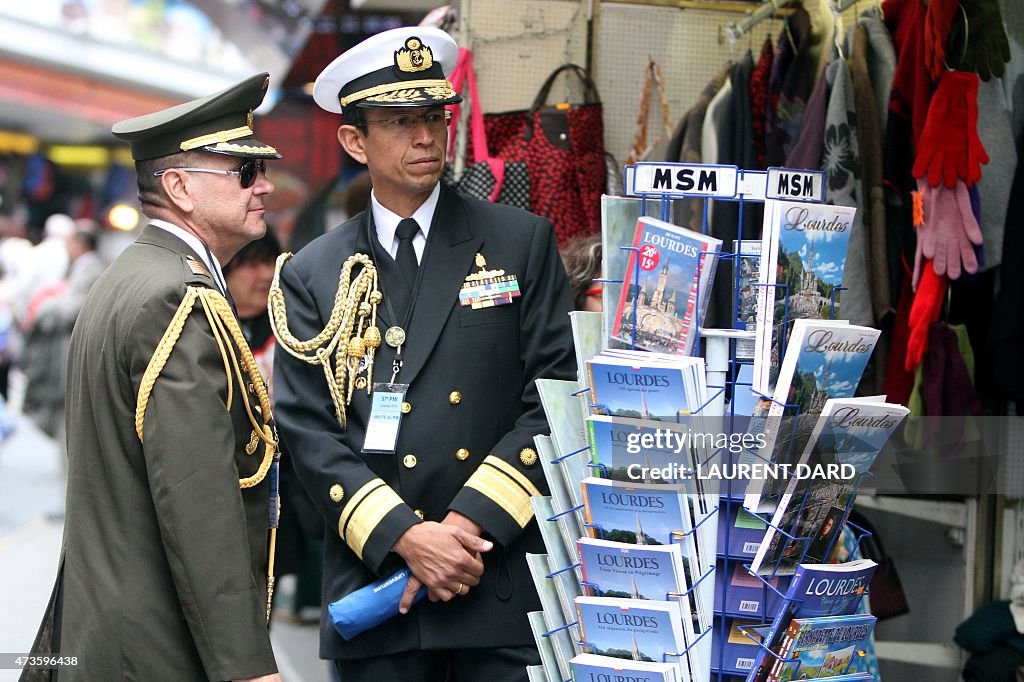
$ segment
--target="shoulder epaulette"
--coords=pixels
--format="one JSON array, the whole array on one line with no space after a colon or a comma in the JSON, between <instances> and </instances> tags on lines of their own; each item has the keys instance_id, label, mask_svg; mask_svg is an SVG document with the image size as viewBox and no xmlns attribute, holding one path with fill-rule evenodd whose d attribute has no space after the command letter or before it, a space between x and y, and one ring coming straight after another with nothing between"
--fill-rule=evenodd
<instances>
[{"instance_id":1,"label":"shoulder epaulette","mask_svg":"<svg viewBox=\"0 0 1024 682\"><path fill-rule=\"evenodd\" d=\"M213 278L205 263L198 259L190 255L186 255L185 258L189 268L194 275L201 275Z\"/></svg>"}]
</instances>

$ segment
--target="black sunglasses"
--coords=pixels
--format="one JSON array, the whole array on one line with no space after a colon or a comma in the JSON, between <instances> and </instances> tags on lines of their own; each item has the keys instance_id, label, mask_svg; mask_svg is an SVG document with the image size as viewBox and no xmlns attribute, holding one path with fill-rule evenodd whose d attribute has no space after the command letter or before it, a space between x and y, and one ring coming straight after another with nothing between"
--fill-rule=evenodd
<instances>
[{"instance_id":1,"label":"black sunglasses","mask_svg":"<svg viewBox=\"0 0 1024 682\"><path fill-rule=\"evenodd\" d=\"M154 172L154 176L162 176L166 171L175 169L190 172L196 172L226 175L238 175L240 181L241 187L247 189L252 187L255 183L258 173L266 173L266 162L262 159L253 159L245 161L237 170L225 170L187 167L177 167L165 169Z\"/></svg>"}]
</instances>

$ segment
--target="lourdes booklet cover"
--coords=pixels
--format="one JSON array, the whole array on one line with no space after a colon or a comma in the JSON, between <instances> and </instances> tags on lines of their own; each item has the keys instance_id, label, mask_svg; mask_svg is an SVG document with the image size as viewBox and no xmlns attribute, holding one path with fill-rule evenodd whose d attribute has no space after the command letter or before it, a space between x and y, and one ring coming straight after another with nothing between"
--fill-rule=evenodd
<instances>
[{"instance_id":1,"label":"lourdes booklet cover","mask_svg":"<svg viewBox=\"0 0 1024 682\"><path fill-rule=\"evenodd\" d=\"M881 451L910 411L902 405L885 403L883 395L859 398L829 399L797 464L828 467L845 466L844 476L828 480L790 479L750 568L759 573L784 575L793 573L798 563L825 562L829 552L847 520L851 500L863 474L868 471ZM793 536L789 538L777 528Z\"/></svg>"},{"instance_id":2,"label":"lourdes booklet cover","mask_svg":"<svg viewBox=\"0 0 1024 682\"><path fill-rule=\"evenodd\" d=\"M683 618L679 603L674 601L656 601L584 596L575 600L586 653L636 661L676 663L685 680L706 678L699 673L710 661L702 662L696 654L692 657L686 652L696 638L689 624L690 618Z\"/></svg>"},{"instance_id":3,"label":"lourdes booklet cover","mask_svg":"<svg viewBox=\"0 0 1024 682\"><path fill-rule=\"evenodd\" d=\"M679 545L665 545L643 546L592 538L579 539L583 581L588 592L593 596L656 600L669 600L683 594L687 589L682 564L682 558Z\"/></svg>"},{"instance_id":4,"label":"lourdes booklet cover","mask_svg":"<svg viewBox=\"0 0 1024 682\"><path fill-rule=\"evenodd\" d=\"M771 395L775 388L782 360L781 341L789 333L783 326L787 310L790 327L797 319L839 319L839 298L836 288L842 285L849 239L857 209L850 207L768 200L765 206L760 254L762 259L759 275L758 302L754 359L754 389L765 395Z\"/></svg>"},{"instance_id":5,"label":"lourdes booklet cover","mask_svg":"<svg viewBox=\"0 0 1024 682\"><path fill-rule=\"evenodd\" d=\"M791 478L799 472L794 468L805 444L801 442L809 436L827 400L833 398L849 398L854 395L868 361L880 334L879 330L838 321L799 319L794 322L775 392L767 411L768 420L764 423L765 437L760 453L767 463L744 452L745 459L765 464L765 475L752 477L747 486L744 506L756 512L774 512L780 495ZM784 416L798 420L795 425L779 420Z\"/></svg>"},{"instance_id":6,"label":"lourdes booklet cover","mask_svg":"<svg viewBox=\"0 0 1024 682\"><path fill-rule=\"evenodd\" d=\"M763 641L764 647L778 653L791 621L795 618L804 618L828 616L846 616L854 614L867 589L877 564L869 558L841 564L800 564L792 578L782 607L774 619ZM755 674L750 678L751 682L766 682L777 659L759 647L759 654L754 666Z\"/></svg>"},{"instance_id":7,"label":"lourdes booklet cover","mask_svg":"<svg viewBox=\"0 0 1024 682\"><path fill-rule=\"evenodd\" d=\"M622 342L642 349L680 355L693 355L710 296L710 290L722 241L654 218L640 217L637 221L632 250L623 277L624 282L613 320L612 337Z\"/></svg>"},{"instance_id":8,"label":"lourdes booklet cover","mask_svg":"<svg viewBox=\"0 0 1024 682\"><path fill-rule=\"evenodd\" d=\"M658 354L638 352L633 356L620 355L628 351L609 351L589 361L587 367L590 380L592 406L595 412L616 416L675 421L679 415L697 412L703 404L706 392L703 359L698 357L675 357L671 363L662 361Z\"/></svg>"}]
</instances>

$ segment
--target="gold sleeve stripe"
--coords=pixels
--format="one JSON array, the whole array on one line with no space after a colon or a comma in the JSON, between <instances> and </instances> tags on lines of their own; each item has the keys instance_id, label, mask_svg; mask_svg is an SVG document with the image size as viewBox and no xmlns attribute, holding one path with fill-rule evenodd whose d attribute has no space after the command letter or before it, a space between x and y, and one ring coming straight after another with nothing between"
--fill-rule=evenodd
<instances>
[{"instance_id":1,"label":"gold sleeve stripe","mask_svg":"<svg viewBox=\"0 0 1024 682\"><path fill-rule=\"evenodd\" d=\"M365 544L376 527L391 510L404 503L400 496L387 485L382 485L375 488L368 493L359 507L352 513L345 530L345 541L361 560Z\"/></svg>"},{"instance_id":2,"label":"gold sleeve stripe","mask_svg":"<svg viewBox=\"0 0 1024 682\"><path fill-rule=\"evenodd\" d=\"M474 473L465 485L476 490L490 499L507 512L520 527L524 528L534 516L530 501L531 495L540 495L539 491L527 479L498 458L489 455ZM509 469L513 475L509 476Z\"/></svg>"},{"instance_id":3,"label":"gold sleeve stripe","mask_svg":"<svg viewBox=\"0 0 1024 682\"><path fill-rule=\"evenodd\" d=\"M541 492L535 487L529 479L512 465L505 461L493 455L489 455L485 459L483 463L495 467L507 476L511 478L531 496L541 496Z\"/></svg>"},{"instance_id":4,"label":"gold sleeve stripe","mask_svg":"<svg viewBox=\"0 0 1024 682\"><path fill-rule=\"evenodd\" d=\"M343 508L339 518L338 529L340 537L345 538L346 534L346 527L357 508L369 494L378 488L386 485L382 479L378 478L374 478L365 484L356 491L354 495L350 496L349 501Z\"/></svg>"}]
</instances>

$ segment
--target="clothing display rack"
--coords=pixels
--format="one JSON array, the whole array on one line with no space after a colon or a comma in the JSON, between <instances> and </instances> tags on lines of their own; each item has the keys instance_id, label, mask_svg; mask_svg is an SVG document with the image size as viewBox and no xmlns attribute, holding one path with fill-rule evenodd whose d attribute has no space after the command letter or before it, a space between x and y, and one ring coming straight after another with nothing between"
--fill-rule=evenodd
<instances>
[{"instance_id":1,"label":"clothing display rack","mask_svg":"<svg viewBox=\"0 0 1024 682\"><path fill-rule=\"evenodd\" d=\"M803 0L766 0L750 16L739 22L730 24L723 28L723 32L730 42L735 42L755 26L764 20L772 17L781 9L799 3ZM860 0L833 0L831 4L834 12L840 13L862 1ZM873 0L865 0L865 4L878 4Z\"/></svg>"}]
</instances>

